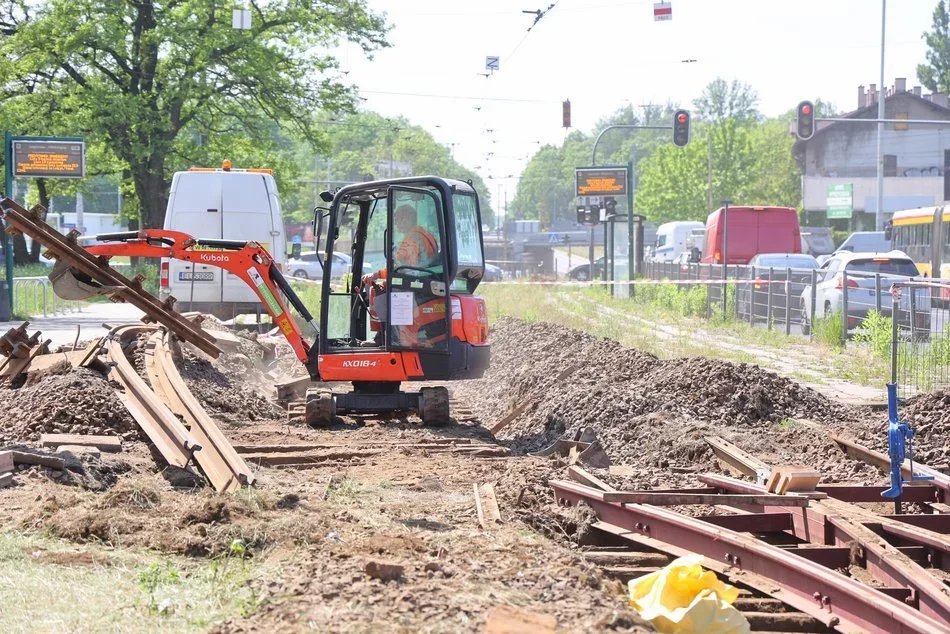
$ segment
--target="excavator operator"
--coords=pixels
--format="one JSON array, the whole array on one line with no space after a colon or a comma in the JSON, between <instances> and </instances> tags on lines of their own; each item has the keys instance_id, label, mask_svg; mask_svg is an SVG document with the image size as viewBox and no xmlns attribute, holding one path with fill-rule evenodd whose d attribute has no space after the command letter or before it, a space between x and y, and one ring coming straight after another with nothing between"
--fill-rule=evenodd
<instances>
[{"instance_id":1,"label":"excavator operator","mask_svg":"<svg viewBox=\"0 0 950 634\"><path fill-rule=\"evenodd\" d=\"M441 264L435 262L439 253L438 239L424 227L419 224L417 210L409 205L401 205L395 209L393 216L395 228L395 236L402 236L393 252L393 265L396 270L403 266L417 269L434 268L433 273L441 269ZM362 276L363 283L371 288L371 328L375 331L381 331L386 315L385 281L389 275L385 267L379 271ZM420 340L420 332L426 325L415 320L412 326L398 326L398 343L403 346L422 345L431 345L438 342L430 339ZM420 309L426 314L434 314L433 310L426 310L424 306L418 306L416 312ZM381 341L377 336L377 344ZM441 341L445 337L437 337Z\"/></svg>"}]
</instances>

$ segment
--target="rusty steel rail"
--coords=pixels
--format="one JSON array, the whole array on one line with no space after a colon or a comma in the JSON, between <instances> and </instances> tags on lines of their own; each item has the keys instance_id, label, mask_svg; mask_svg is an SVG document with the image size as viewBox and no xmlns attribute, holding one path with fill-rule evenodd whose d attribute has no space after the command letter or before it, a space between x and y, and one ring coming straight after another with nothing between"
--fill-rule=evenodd
<instances>
[{"instance_id":1,"label":"rusty steel rail","mask_svg":"<svg viewBox=\"0 0 950 634\"><path fill-rule=\"evenodd\" d=\"M203 449L195 455L195 459L216 490L223 492L232 492L244 485L250 485L256 480L248 466L194 396L179 373L172 356L170 333L155 332L150 338L145 356L146 370L154 391L174 413L182 416L189 425L191 431Z\"/></svg>"},{"instance_id":2,"label":"rusty steel rail","mask_svg":"<svg viewBox=\"0 0 950 634\"><path fill-rule=\"evenodd\" d=\"M220 351L213 339L197 325L184 318L173 310L171 301L161 302L141 287L142 278L129 279L109 267L106 259L91 255L76 242L77 232L72 232L66 237L41 220L35 212L28 210L9 198L2 198L0 202L0 213L7 222L6 232L13 234L23 233L45 246L57 261L64 261L94 280L106 286L117 287L112 297L132 304L143 311L148 319L161 323L183 340L187 341L213 357L218 357Z\"/></svg>"},{"instance_id":3,"label":"rusty steel rail","mask_svg":"<svg viewBox=\"0 0 950 634\"><path fill-rule=\"evenodd\" d=\"M106 348L113 365L110 377L120 384L124 391L117 390L117 394L130 413L164 458L169 464L181 468L187 467L196 452L203 448L200 444L138 374L127 358L123 349L122 341L141 333L155 331L157 327L140 325L118 326L110 331Z\"/></svg>"},{"instance_id":4,"label":"rusty steel rail","mask_svg":"<svg viewBox=\"0 0 950 634\"><path fill-rule=\"evenodd\" d=\"M615 535L640 544L646 538L653 546L675 555L686 551L701 554L720 565L723 561L737 573L751 573L771 580L775 585L774 596L795 608L820 620L827 626L841 632L907 633L928 634L950 631L950 622L923 613L924 599L919 612L906 601L914 592L907 586L880 589L867 586L806 557L807 550L824 550L819 548L785 549L767 543L743 531L765 530L765 526L755 529L757 515L691 517L662 508L643 504L625 504L605 501L605 491L569 481L551 481L557 503L572 506L583 502L591 507L602 522L617 528ZM711 523L722 517L737 519L750 526L734 530ZM773 526L772 530L787 530L791 525L785 517L784 521ZM791 507L805 515L811 510ZM839 557L843 554L837 548L833 554ZM925 577L936 582L933 576L924 573ZM769 513L780 516L784 513Z\"/></svg>"}]
</instances>

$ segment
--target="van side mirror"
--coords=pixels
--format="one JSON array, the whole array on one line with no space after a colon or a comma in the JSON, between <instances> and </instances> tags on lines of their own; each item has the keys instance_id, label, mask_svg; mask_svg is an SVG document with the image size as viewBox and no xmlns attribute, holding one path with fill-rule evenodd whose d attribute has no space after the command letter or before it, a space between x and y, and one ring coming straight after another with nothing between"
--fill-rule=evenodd
<instances>
[{"instance_id":1,"label":"van side mirror","mask_svg":"<svg viewBox=\"0 0 950 634\"><path fill-rule=\"evenodd\" d=\"M302 242L293 242L291 250L291 258L295 259L299 259L301 255L302 246Z\"/></svg>"},{"instance_id":2,"label":"van side mirror","mask_svg":"<svg viewBox=\"0 0 950 634\"><path fill-rule=\"evenodd\" d=\"M884 226L884 236L885 240L890 241L892 240L892 233L893 225L891 221L887 221Z\"/></svg>"}]
</instances>

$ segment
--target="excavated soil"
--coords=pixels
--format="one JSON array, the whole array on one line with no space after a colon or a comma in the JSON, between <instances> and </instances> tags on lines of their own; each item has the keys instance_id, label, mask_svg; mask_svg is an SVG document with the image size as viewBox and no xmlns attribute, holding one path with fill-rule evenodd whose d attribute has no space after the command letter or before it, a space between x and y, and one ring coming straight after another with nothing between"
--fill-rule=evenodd
<instances>
[{"instance_id":1,"label":"excavated soil","mask_svg":"<svg viewBox=\"0 0 950 634\"><path fill-rule=\"evenodd\" d=\"M874 416L836 404L792 381L750 365L698 359L664 360L559 326L504 319L492 327L493 365L484 379L449 384L453 397L478 414L479 423L459 422L440 429L425 428L416 420L342 419L326 430L287 425L284 410L272 403L274 378L302 374L289 346L244 334L213 361L185 346L178 366L193 392L235 445L314 444L343 445L337 456L304 469L266 468L248 461L257 478L256 488L222 496L170 469L159 470L141 443L129 443L121 454L82 459L82 466L104 470L111 479L104 487L64 487L43 470L33 469L16 476L14 486L0 492L0 527L39 531L83 545L92 561L116 545L202 558L228 556L239 543L250 557L278 563L279 572L251 582L260 606L251 614L216 625L217 633L305 631L482 632L494 609L506 605L556 617L559 632L648 632L627 604L620 585L577 554L594 518L589 509L557 507L549 481L567 477L564 458L526 456L584 428L595 431L617 471L595 470L608 483L623 490L699 485L698 473L725 472L703 438L718 435L772 464L803 464L821 469L824 481L883 483L886 476L845 456L827 438L828 431L869 432ZM126 417L126 434L135 431L110 382L85 370L41 378L49 384L33 406L16 398L39 385L0 392L1 417L50 402L67 411L74 391L106 403L99 409ZM409 445L451 440L494 442L509 447L516 456L503 459L441 453ZM486 529L478 525L472 484L494 483L503 523ZM497 441L486 431L523 404ZM388 583L369 571L388 568L399 573ZM920 415L943 416L939 406L919 406ZM936 442L943 428L934 422L934 431L919 434ZM25 425L14 440L35 440ZM18 423L9 419L0 431L7 434Z\"/></svg>"},{"instance_id":2,"label":"excavated soil","mask_svg":"<svg viewBox=\"0 0 950 634\"><path fill-rule=\"evenodd\" d=\"M58 373L48 372L34 382L19 388L0 389L0 445L37 441L42 433L63 433L119 436L127 440L141 439L143 435L115 393L117 386L97 371L84 368L73 368L64 364L58 367Z\"/></svg>"},{"instance_id":3,"label":"excavated soil","mask_svg":"<svg viewBox=\"0 0 950 634\"><path fill-rule=\"evenodd\" d=\"M814 391L757 366L702 358L687 358L664 361L614 342L551 324L530 324L505 318L491 328L492 366L484 378L462 386L462 392L488 426L520 407L524 408L500 434L514 451L525 454L543 449L564 435L572 436L584 428L594 431L614 464L627 465L633 481L642 487L670 486L690 480L682 475L716 469L718 464L704 437L718 435L773 464L805 464L821 470L825 481L879 479L876 469L847 459L827 437L828 429L850 428L869 414L837 404Z\"/></svg>"},{"instance_id":4,"label":"excavated soil","mask_svg":"<svg viewBox=\"0 0 950 634\"><path fill-rule=\"evenodd\" d=\"M246 348L251 355L242 352L222 354L218 359L210 360L188 349L183 350L183 363L179 366L180 373L199 402L216 420L231 425L244 425L249 422L284 419L286 412L261 391L266 382L261 369L263 362L263 348L256 345L256 355L251 348L255 345L248 341Z\"/></svg>"}]
</instances>

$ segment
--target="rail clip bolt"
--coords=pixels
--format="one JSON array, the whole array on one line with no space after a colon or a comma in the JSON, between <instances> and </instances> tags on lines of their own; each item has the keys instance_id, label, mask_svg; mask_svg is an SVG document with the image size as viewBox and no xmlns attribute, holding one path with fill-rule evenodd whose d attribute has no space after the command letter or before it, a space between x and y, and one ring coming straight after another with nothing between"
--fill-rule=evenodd
<instances>
[{"instance_id":1,"label":"rail clip bolt","mask_svg":"<svg viewBox=\"0 0 950 634\"><path fill-rule=\"evenodd\" d=\"M831 601L830 596L829 598L826 594L825 596L822 596L821 601L823 605L828 606L830 605Z\"/></svg>"},{"instance_id":2,"label":"rail clip bolt","mask_svg":"<svg viewBox=\"0 0 950 634\"><path fill-rule=\"evenodd\" d=\"M813 597L816 601L820 601L822 596L821 593L816 591L816 592L813 593Z\"/></svg>"}]
</instances>

